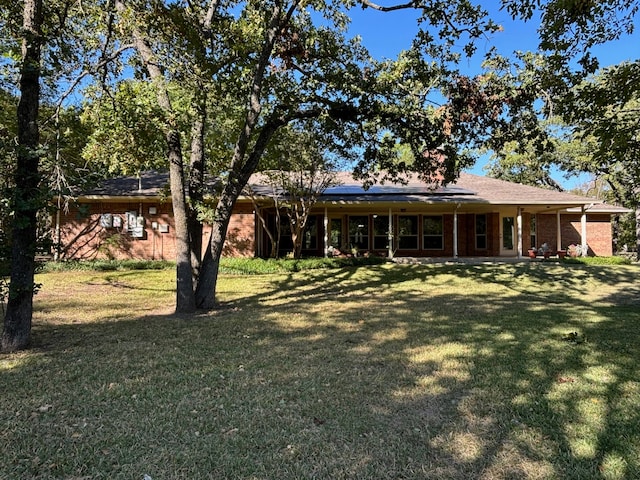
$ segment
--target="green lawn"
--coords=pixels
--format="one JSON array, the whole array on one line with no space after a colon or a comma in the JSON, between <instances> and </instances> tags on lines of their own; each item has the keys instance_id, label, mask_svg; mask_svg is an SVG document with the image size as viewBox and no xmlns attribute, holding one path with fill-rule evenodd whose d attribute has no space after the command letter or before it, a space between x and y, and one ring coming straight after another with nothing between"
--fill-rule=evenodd
<instances>
[{"instance_id":1,"label":"green lawn","mask_svg":"<svg viewBox=\"0 0 640 480\"><path fill-rule=\"evenodd\" d=\"M640 479L640 267L539 263L510 265L389 265L250 276L222 275L219 288L220 310L190 318L172 317L173 270L45 273L36 278L44 286L36 297L32 351L0 356L0 479L14 479L174 479Z\"/></svg>"}]
</instances>

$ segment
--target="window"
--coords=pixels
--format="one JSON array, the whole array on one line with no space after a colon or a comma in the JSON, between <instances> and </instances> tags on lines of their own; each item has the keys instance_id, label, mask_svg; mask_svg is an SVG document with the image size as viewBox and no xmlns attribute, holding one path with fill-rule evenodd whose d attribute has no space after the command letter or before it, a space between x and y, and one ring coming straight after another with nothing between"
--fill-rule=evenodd
<instances>
[{"instance_id":1,"label":"window","mask_svg":"<svg viewBox=\"0 0 640 480\"><path fill-rule=\"evenodd\" d=\"M338 218L332 218L330 221L330 246L340 249L343 247L342 234L342 219Z\"/></svg>"},{"instance_id":2,"label":"window","mask_svg":"<svg viewBox=\"0 0 640 480\"><path fill-rule=\"evenodd\" d=\"M318 227L317 229L318 222L316 216L309 216L307 220L303 235L302 248L307 250L312 249L316 249L317 247Z\"/></svg>"},{"instance_id":3,"label":"window","mask_svg":"<svg viewBox=\"0 0 640 480\"><path fill-rule=\"evenodd\" d=\"M503 239L502 242L502 246L503 250L514 250L515 230L515 221L514 217L503 217L502 222L502 235Z\"/></svg>"},{"instance_id":4,"label":"window","mask_svg":"<svg viewBox=\"0 0 640 480\"><path fill-rule=\"evenodd\" d=\"M536 247L537 243L537 231L536 224L537 220L535 214L530 215L530 246L532 247Z\"/></svg>"},{"instance_id":5,"label":"window","mask_svg":"<svg viewBox=\"0 0 640 480\"><path fill-rule=\"evenodd\" d=\"M423 248L429 250L439 250L443 249L443 216L423 216Z\"/></svg>"},{"instance_id":6,"label":"window","mask_svg":"<svg viewBox=\"0 0 640 480\"><path fill-rule=\"evenodd\" d=\"M389 245L389 217L385 215L373 215L373 232L374 250L384 250L388 249Z\"/></svg>"},{"instance_id":7,"label":"window","mask_svg":"<svg viewBox=\"0 0 640 480\"><path fill-rule=\"evenodd\" d=\"M280 251L279 254L287 253L293 251L293 244L290 223L288 217L283 213L280 217L280 236L279 247Z\"/></svg>"},{"instance_id":8,"label":"window","mask_svg":"<svg viewBox=\"0 0 640 480\"><path fill-rule=\"evenodd\" d=\"M398 216L398 227L399 249L408 250L418 250L418 216Z\"/></svg>"},{"instance_id":9,"label":"window","mask_svg":"<svg viewBox=\"0 0 640 480\"><path fill-rule=\"evenodd\" d=\"M487 249L487 218L486 214L480 214L475 216L475 231L476 245L476 249L481 250Z\"/></svg>"},{"instance_id":10,"label":"window","mask_svg":"<svg viewBox=\"0 0 640 480\"><path fill-rule=\"evenodd\" d=\"M368 249L368 241L369 237L368 224L368 216L353 216L349 218L349 243L352 248L364 249Z\"/></svg>"}]
</instances>

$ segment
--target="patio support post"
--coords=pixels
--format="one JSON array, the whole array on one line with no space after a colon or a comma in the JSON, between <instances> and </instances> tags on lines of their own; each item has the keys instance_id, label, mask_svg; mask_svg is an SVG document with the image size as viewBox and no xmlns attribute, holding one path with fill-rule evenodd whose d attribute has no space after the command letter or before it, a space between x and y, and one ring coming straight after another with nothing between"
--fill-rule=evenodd
<instances>
[{"instance_id":1,"label":"patio support post","mask_svg":"<svg viewBox=\"0 0 640 480\"><path fill-rule=\"evenodd\" d=\"M393 223L392 210L393 209L389 208L388 221L388 258L393 258Z\"/></svg>"},{"instance_id":2,"label":"patio support post","mask_svg":"<svg viewBox=\"0 0 640 480\"><path fill-rule=\"evenodd\" d=\"M557 213L557 242L556 249L559 250L557 251L562 250L562 245L561 224L561 217L560 210L558 210Z\"/></svg>"},{"instance_id":3,"label":"patio support post","mask_svg":"<svg viewBox=\"0 0 640 480\"><path fill-rule=\"evenodd\" d=\"M458 258L458 216L457 211L460 205L461 204L457 204L454 210L453 219L453 256L454 258Z\"/></svg>"},{"instance_id":4,"label":"patio support post","mask_svg":"<svg viewBox=\"0 0 640 480\"><path fill-rule=\"evenodd\" d=\"M587 216L585 207L583 204L582 208L581 223L581 256L587 256Z\"/></svg>"},{"instance_id":5,"label":"patio support post","mask_svg":"<svg viewBox=\"0 0 640 480\"><path fill-rule=\"evenodd\" d=\"M326 206L324 209L324 216L323 220L324 230L324 257L327 258L328 256L328 222L328 211Z\"/></svg>"},{"instance_id":6,"label":"patio support post","mask_svg":"<svg viewBox=\"0 0 640 480\"><path fill-rule=\"evenodd\" d=\"M523 248L523 242L522 240L523 234L522 207L517 207L517 215L516 219L517 223L517 229L516 227L517 233L517 257L518 259L522 258Z\"/></svg>"}]
</instances>

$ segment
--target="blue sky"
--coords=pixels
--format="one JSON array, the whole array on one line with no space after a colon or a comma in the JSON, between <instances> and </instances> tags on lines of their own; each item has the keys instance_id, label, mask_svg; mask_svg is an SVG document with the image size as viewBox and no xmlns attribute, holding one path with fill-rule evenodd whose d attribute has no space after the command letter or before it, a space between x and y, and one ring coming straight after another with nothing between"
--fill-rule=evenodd
<instances>
[{"instance_id":1,"label":"blue sky","mask_svg":"<svg viewBox=\"0 0 640 480\"><path fill-rule=\"evenodd\" d=\"M352 24L349 33L361 35L363 43L375 58L396 58L399 52L409 47L417 28L417 15L415 11L403 10L383 13L370 9L354 8L350 13ZM537 51L538 40L536 31L538 26L533 20L529 22L514 21L506 11L492 10L492 19L503 27L503 31L497 32L487 39L477 43L479 56L495 46L501 54L508 55L515 51ZM598 47L594 52L600 60L601 67L612 65L628 60L638 60L640 56L640 31L636 31L632 36L625 36L616 42ZM587 177L565 179L561 174L556 174L554 178L567 188L571 188L585 181ZM483 166L486 160L480 160L470 172L483 175ZM478 62L467 62L468 73L473 73L478 67ZM498 4L493 0L491 4Z\"/></svg>"}]
</instances>

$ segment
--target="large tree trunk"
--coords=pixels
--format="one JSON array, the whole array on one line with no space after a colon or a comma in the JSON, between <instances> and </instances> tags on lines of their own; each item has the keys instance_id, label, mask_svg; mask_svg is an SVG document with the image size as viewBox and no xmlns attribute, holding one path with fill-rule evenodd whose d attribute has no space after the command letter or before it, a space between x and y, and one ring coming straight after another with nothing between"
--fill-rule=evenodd
<instances>
[{"instance_id":1,"label":"large tree trunk","mask_svg":"<svg viewBox=\"0 0 640 480\"><path fill-rule=\"evenodd\" d=\"M13 351L26 348L30 345L33 304L37 212L41 203L41 197L38 187L40 182L38 145L39 140L38 118L40 94L40 69L41 41L40 35L42 0L24 0L22 58L20 84L21 97L17 109L18 137L17 165L15 176L15 189L12 206L14 214L9 295L0 348L4 351Z\"/></svg>"},{"instance_id":2,"label":"large tree trunk","mask_svg":"<svg viewBox=\"0 0 640 480\"><path fill-rule=\"evenodd\" d=\"M215 215L208 247L202 262L199 280L196 289L195 295L197 308L207 310L215 307L215 298L220 260L226 236L234 205L240 193L246 182L245 180L239 188L237 182L229 182L228 188L225 188L219 200L215 210ZM237 188L233 188L235 184Z\"/></svg>"},{"instance_id":3,"label":"large tree trunk","mask_svg":"<svg viewBox=\"0 0 640 480\"><path fill-rule=\"evenodd\" d=\"M199 277L202 259L203 241L203 226L201 221L198 217L198 211L197 207L203 202L204 196L204 170L205 166L204 155L204 141L206 110L206 96L203 92L199 97L195 106L197 111L195 119L192 126L191 139L191 150L189 179L188 186L190 204L188 212L188 226L191 245L191 266L195 286Z\"/></svg>"},{"instance_id":4,"label":"large tree trunk","mask_svg":"<svg viewBox=\"0 0 640 480\"><path fill-rule=\"evenodd\" d=\"M262 111L261 95L265 72L268 66L278 33L289 20L295 9L291 7L283 20L281 6L277 2L273 9L265 39L252 80L248 105L243 127L235 146L228 180L216 206L208 248L202 263L200 275L195 294L197 307L201 309L211 309L215 307L215 297L220 259L229 223L235 203L257 165L275 131L287 122L274 112L261 130L249 155L247 156L249 145Z\"/></svg>"},{"instance_id":5,"label":"large tree trunk","mask_svg":"<svg viewBox=\"0 0 640 480\"><path fill-rule=\"evenodd\" d=\"M203 259L200 275L195 294L197 309L211 309L215 307L216 302L215 298L220 260L228 227L236 201L249 180L273 135L287 121L276 115L269 119L261 130L250 154L244 163L240 161L244 156L245 148L236 147L232 170L228 180L221 194L215 210L211 234L207 251ZM246 135L245 141L248 141L249 135ZM247 128L247 133L252 129Z\"/></svg>"},{"instance_id":6,"label":"large tree trunk","mask_svg":"<svg viewBox=\"0 0 640 480\"><path fill-rule=\"evenodd\" d=\"M195 301L191 263L191 255L185 187L184 182L185 177L183 159L179 133L173 120L174 112L166 85L166 80L150 46L147 39L142 32L134 27L133 36L134 44L150 77L155 82L157 100L167 119L165 127L170 171L170 185L176 236L176 313L190 313L195 311ZM116 0L115 6L119 13L126 13L126 7L121 0Z\"/></svg>"},{"instance_id":7,"label":"large tree trunk","mask_svg":"<svg viewBox=\"0 0 640 480\"><path fill-rule=\"evenodd\" d=\"M176 313L191 313L196 310L191 263L191 255L186 198L184 184L184 172L179 132L173 130L167 134L168 154L170 165L170 181L173 211L176 234L176 272L177 276L176 287Z\"/></svg>"}]
</instances>

